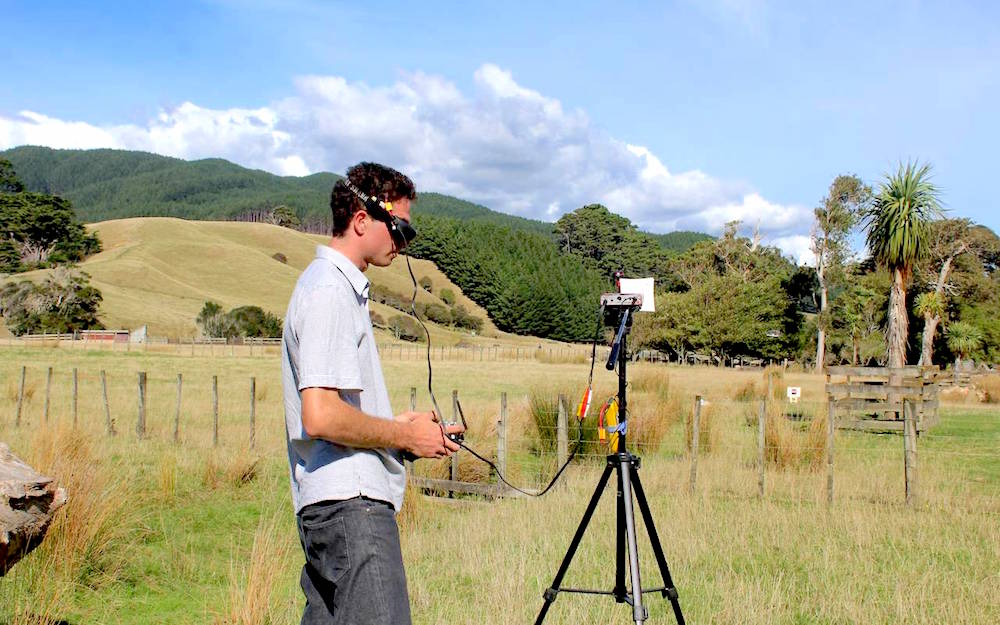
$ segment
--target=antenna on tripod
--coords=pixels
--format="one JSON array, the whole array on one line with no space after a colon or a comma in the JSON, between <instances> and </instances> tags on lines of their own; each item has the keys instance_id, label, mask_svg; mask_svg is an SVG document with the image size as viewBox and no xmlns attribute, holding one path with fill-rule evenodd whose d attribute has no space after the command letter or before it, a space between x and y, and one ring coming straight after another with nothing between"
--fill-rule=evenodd
<instances>
[{"instance_id":1,"label":"antenna on tripod","mask_svg":"<svg viewBox=\"0 0 1000 625\"><path fill-rule=\"evenodd\" d=\"M544 603L534 624L541 625L549 609L560 592L587 594L610 595L619 603L628 603L632 608L632 619L636 625L641 625L649 617L643 602L643 594L658 592L670 600L678 625L685 625L679 602L678 593L671 577L638 474L640 458L629 453L626 447L626 434L628 414L627 393L627 337L634 313L641 309L652 310L653 286L651 278L637 281L625 280L619 270L613 277L617 292L602 294L601 299L605 325L617 328L606 368L611 371L618 367L619 386L617 398L617 411L623 421L616 425L617 441L607 457L607 464L552 584L544 593ZM583 589L562 588L561 584L613 471L617 474L617 490L616 505L617 515L615 585L612 591ZM664 586L644 590L641 585L633 504L633 497L642 516ZM646 293L648 307L643 306L644 293L622 293L623 286L627 291L639 286ZM631 581L630 590L626 587L626 571Z\"/></svg>"}]
</instances>

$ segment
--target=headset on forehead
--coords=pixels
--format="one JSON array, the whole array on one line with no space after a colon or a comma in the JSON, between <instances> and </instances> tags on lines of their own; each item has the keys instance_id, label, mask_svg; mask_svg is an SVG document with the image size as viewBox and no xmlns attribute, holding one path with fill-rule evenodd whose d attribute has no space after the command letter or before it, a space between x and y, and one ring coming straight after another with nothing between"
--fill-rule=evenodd
<instances>
[{"instance_id":1,"label":"headset on forehead","mask_svg":"<svg viewBox=\"0 0 1000 625\"><path fill-rule=\"evenodd\" d=\"M349 190L362 201L366 212L372 217L385 223L398 249L402 251L417 235L417 230L407 221L392 214L392 203L388 201L382 201L361 191L345 176L344 181Z\"/></svg>"}]
</instances>

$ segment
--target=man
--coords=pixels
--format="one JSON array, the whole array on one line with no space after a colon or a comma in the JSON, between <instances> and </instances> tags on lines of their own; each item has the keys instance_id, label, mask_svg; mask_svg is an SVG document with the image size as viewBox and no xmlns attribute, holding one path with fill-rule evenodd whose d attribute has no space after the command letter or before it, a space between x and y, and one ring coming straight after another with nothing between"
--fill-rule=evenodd
<instances>
[{"instance_id":1,"label":"man","mask_svg":"<svg viewBox=\"0 0 1000 625\"><path fill-rule=\"evenodd\" d=\"M282 343L284 399L293 502L305 560L300 581L306 600L302 624L410 624L410 611L395 514L402 505L405 482L402 453L428 458L443 458L458 450L432 412L405 412L393 418L368 311L369 281L362 275L369 265L387 266L416 233L409 225L411 202L417 196L410 178L381 164L361 163L348 170L346 180L337 181L331 193L332 237L327 245L318 246L316 256L297 281L286 313ZM462 431L460 427L451 427L447 433Z\"/></svg>"}]
</instances>

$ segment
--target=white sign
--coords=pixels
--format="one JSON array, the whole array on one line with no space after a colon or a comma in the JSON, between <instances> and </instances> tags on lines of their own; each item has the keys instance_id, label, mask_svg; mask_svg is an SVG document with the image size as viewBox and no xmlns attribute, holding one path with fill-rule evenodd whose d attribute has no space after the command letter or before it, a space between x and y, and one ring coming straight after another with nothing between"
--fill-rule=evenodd
<instances>
[{"instance_id":1,"label":"white sign","mask_svg":"<svg viewBox=\"0 0 1000 625\"><path fill-rule=\"evenodd\" d=\"M642 294L642 305L639 311L646 312L655 312L654 285L654 278L641 278L635 279L621 278L619 282L620 289L620 293L635 294Z\"/></svg>"},{"instance_id":2,"label":"white sign","mask_svg":"<svg viewBox=\"0 0 1000 625\"><path fill-rule=\"evenodd\" d=\"M801 387L787 387L786 391L787 397L790 403L798 403L801 396Z\"/></svg>"}]
</instances>

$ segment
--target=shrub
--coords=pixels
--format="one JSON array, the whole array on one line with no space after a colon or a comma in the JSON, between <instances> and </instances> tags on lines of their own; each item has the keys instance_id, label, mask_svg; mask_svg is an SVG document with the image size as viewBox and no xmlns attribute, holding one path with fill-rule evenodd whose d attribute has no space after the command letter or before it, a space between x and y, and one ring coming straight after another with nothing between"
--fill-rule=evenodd
<instances>
[{"instance_id":1,"label":"shrub","mask_svg":"<svg viewBox=\"0 0 1000 625\"><path fill-rule=\"evenodd\" d=\"M262 309L258 306L245 306L236 308L227 313L223 312L222 306L215 302L206 301L196 320L205 336L230 338L237 337L264 337L277 338L282 335L282 319Z\"/></svg>"},{"instance_id":2,"label":"shrub","mask_svg":"<svg viewBox=\"0 0 1000 625\"><path fill-rule=\"evenodd\" d=\"M448 308L442 305L434 303L425 305L423 312L423 317L428 320L440 324L447 325L452 322L452 315Z\"/></svg>"},{"instance_id":3,"label":"shrub","mask_svg":"<svg viewBox=\"0 0 1000 625\"><path fill-rule=\"evenodd\" d=\"M284 264L287 264L287 256L280 252L276 252L276 253L272 255L272 258L277 261Z\"/></svg>"},{"instance_id":4,"label":"shrub","mask_svg":"<svg viewBox=\"0 0 1000 625\"><path fill-rule=\"evenodd\" d=\"M384 318L379 314L373 310L370 310L369 313L370 319L373 327L383 328L387 326Z\"/></svg>"},{"instance_id":5,"label":"shrub","mask_svg":"<svg viewBox=\"0 0 1000 625\"><path fill-rule=\"evenodd\" d=\"M470 314L463 305L459 304L451 308L452 321L455 326L464 329L471 330L478 333L482 329L483 323L481 319Z\"/></svg>"},{"instance_id":6,"label":"shrub","mask_svg":"<svg viewBox=\"0 0 1000 625\"><path fill-rule=\"evenodd\" d=\"M397 315L390 318L387 325L397 339L408 341L422 341L424 338L424 333L418 322L411 317L403 315Z\"/></svg>"},{"instance_id":7,"label":"shrub","mask_svg":"<svg viewBox=\"0 0 1000 625\"><path fill-rule=\"evenodd\" d=\"M453 306L455 303L455 294L451 289L447 288L442 288L439 294L440 299L448 306Z\"/></svg>"},{"instance_id":8,"label":"shrub","mask_svg":"<svg viewBox=\"0 0 1000 625\"><path fill-rule=\"evenodd\" d=\"M427 276L424 276L419 279L418 284L425 290L431 294L433 285L431 278Z\"/></svg>"}]
</instances>

